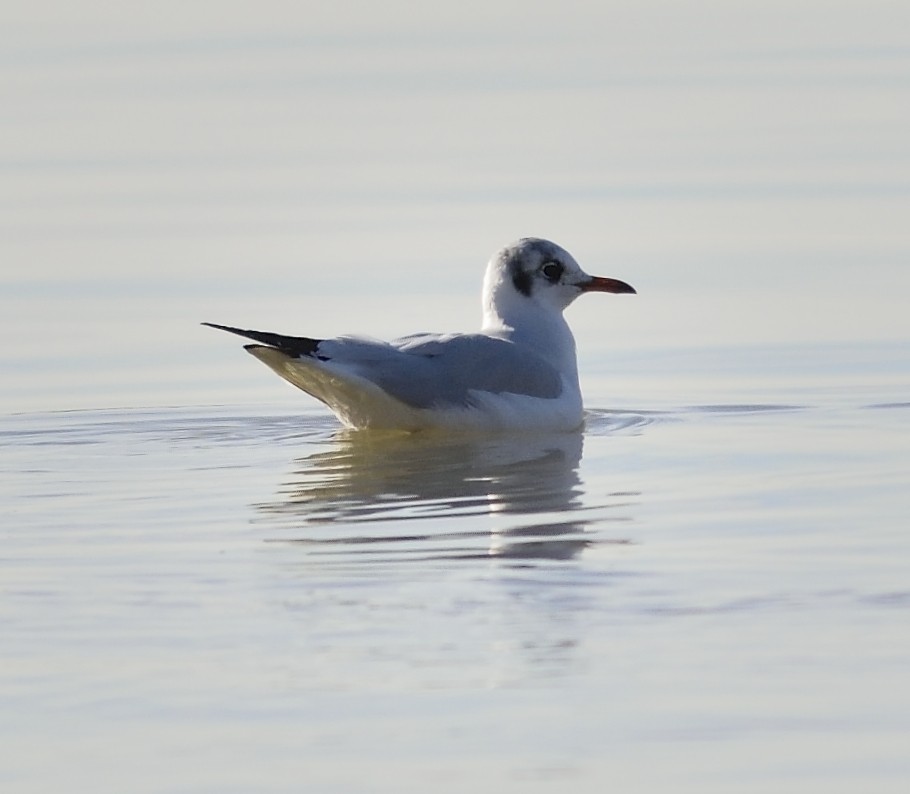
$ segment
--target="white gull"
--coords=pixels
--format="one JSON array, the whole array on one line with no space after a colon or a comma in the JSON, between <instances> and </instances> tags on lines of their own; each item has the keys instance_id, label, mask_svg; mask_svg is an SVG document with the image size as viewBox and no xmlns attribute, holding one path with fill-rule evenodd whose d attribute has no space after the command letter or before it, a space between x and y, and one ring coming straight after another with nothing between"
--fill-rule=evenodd
<instances>
[{"instance_id":1,"label":"white gull","mask_svg":"<svg viewBox=\"0 0 910 794\"><path fill-rule=\"evenodd\" d=\"M483 286L483 325L479 334L415 334L389 342L346 336L330 339L287 336L208 323L203 324L257 341L244 348L289 382L321 401L349 428L412 430L431 428L487 430L574 430L583 422L583 407L578 378L575 341L562 312L581 294L589 292L636 293L631 286L620 280L587 275L568 252L548 240L527 237L499 251L488 263Z\"/></svg>"}]
</instances>

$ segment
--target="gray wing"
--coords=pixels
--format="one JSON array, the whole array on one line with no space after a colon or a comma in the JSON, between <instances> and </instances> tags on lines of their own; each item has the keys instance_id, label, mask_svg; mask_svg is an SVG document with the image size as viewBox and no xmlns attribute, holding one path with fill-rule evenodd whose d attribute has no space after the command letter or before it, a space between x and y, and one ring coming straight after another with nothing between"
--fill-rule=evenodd
<instances>
[{"instance_id":1,"label":"gray wing","mask_svg":"<svg viewBox=\"0 0 910 794\"><path fill-rule=\"evenodd\" d=\"M544 398L556 398L562 393L562 381L557 369L534 352L508 341L478 334L441 337L428 335L407 337L391 344L351 338L330 339L320 343L318 354L327 366L354 373L374 383L401 402L416 408L471 404L473 391L516 394Z\"/></svg>"}]
</instances>

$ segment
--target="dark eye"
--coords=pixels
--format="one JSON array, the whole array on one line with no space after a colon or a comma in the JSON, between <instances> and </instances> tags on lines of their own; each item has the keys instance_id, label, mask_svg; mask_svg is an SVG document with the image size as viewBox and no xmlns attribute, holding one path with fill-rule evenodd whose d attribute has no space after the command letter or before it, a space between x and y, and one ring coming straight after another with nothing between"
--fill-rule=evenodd
<instances>
[{"instance_id":1,"label":"dark eye","mask_svg":"<svg viewBox=\"0 0 910 794\"><path fill-rule=\"evenodd\" d=\"M563 272L563 266L554 262L549 262L542 267L541 271L545 278L552 283L558 282Z\"/></svg>"}]
</instances>

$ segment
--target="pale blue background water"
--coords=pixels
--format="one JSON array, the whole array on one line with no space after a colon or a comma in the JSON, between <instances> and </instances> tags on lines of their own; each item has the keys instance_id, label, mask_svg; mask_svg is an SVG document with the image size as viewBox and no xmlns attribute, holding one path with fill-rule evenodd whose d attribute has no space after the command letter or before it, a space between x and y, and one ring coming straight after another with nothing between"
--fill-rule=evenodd
<instances>
[{"instance_id":1,"label":"pale blue background water","mask_svg":"<svg viewBox=\"0 0 910 794\"><path fill-rule=\"evenodd\" d=\"M910 17L901 3L461 3L456 6L166 3L153 6L88 2L5 9L0 47L0 331L0 468L0 636L0 786L9 791L389 791L462 790L905 791L910 777L910 622L908 289L910 285ZM527 233L556 239L594 273L626 279L640 290L636 298L589 297L571 308L589 417L584 434L494 439L363 438L339 433L334 419L199 320L319 335L475 328L483 263L497 247Z\"/></svg>"}]
</instances>

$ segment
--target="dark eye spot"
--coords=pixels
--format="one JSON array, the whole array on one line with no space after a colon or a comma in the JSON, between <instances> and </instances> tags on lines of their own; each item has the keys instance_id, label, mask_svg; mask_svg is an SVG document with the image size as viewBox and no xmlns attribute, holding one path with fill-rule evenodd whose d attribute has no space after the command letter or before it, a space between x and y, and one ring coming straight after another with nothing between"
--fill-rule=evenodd
<instances>
[{"instance_id":1,"label":"dark eye spot","mask_svg":"<svg viewBox=\"0 0 910 794\"><path fill-rule=\"evenodd\" d=\"M553 262L548 262L540 269L545 278L552 283L558 282L563 273L563 267L559 263Z\"/></svg>"},{"instance_id":2,"label":"dark eye spot","mask_svg":"<svg viewBox=\"0 0 910 794\"><path fill-rule=\"evenodd\" d=\"M522 269L520 263L516 261L511 261L508 266L509 272L515 289L521 294L527 297L530 296L532 288L532 278L531 274Z\"/></svg>"}]
</instances>

